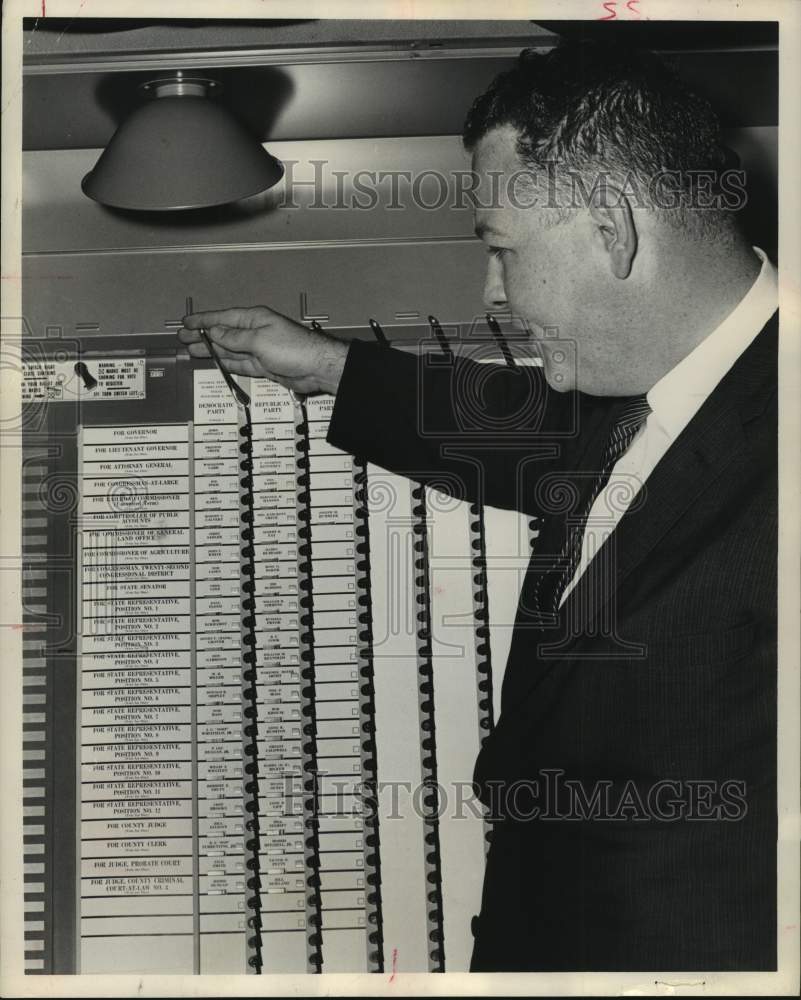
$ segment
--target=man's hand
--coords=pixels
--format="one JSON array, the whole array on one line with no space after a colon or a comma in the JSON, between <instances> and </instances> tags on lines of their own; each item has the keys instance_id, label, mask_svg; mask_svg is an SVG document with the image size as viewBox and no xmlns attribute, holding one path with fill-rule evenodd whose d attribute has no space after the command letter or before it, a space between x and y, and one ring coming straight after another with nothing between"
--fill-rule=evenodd
<instances>
[{"instance_id":1,"label":"man's hand","mask_svg":"<svg viewBox=\"0 0 801 1000\"><path fill-rule=\"evenodd\" d=\"M248 308L233 308L221 311L194 313L183 318L183 327L177 335L193 357L209 357L209 352L200 335L200 327L205 328L228 370L235 374L268 378L298 393L336 392L348 350L348 344L323 333L316 332L266 307L259 306Z\"/></svg>"}]
</instances>

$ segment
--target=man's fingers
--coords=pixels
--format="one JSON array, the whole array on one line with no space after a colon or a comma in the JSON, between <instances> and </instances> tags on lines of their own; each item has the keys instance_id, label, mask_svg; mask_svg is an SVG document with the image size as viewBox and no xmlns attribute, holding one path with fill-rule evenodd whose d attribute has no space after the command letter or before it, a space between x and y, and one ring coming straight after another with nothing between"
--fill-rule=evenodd
<instances>
[{"instance_id":1,"label":"man's fingers","mask_svg":"<svg viewBox=\"0 0 801 1000\"><path fill-rule=\"evenodd\" d=\"M245 376L260 377L264 377L264 372L252 358L240 355L225 361L225 367L231 374Z\"/></svg>"},{"instance_id":2,"label":"man's fingers","mask_svg":"<svg viewBox=\"0 0 801 1000\"><path fill-rule=\"evenodd\" d=\"M212 339L217 356L226 363L235 360L246 360L252 357L248 352L230 350L223 346L220 341L213 337ZM210 358L210 353L203 339L188 343L188 352L192 357L203 358Z\"/></svg>"},{"instance_id":3,"label":"man's fingers","mask_svg":"<svg viewBox=\"0 0 801 1000\"><path fill-rule=\"evenodd\" d=\"M249 353L235 352L226 349L219 342L215 341L215 347L217 355L224 363L227 369L231 374L266 378L288 388L292 388L293 380L277 373L266 370L260 362ZM200 338L188 344L188 353L193 357L209 359L210 355L205 342Z\"/></svg>"},{"instance_id":4,"label":"man's fingers","mask_svg":"<svg viewBox=\"0 0 801 1000\"><path fill-rule=\"evenodd\" d=\"M255 345L257 335L253 331L226 327L216 324L205 329L221 357L230 357L238 355L252 353ZM200 330L182 329L178 335L181 342L187 344L193 356L204 357L209 354ZM200 350L193 350L193 348L203 348Z\"/></svg>"},{"instance_id":5,"label":"man's fingers","mask_svg":"<svg viewBox=\"0 0 801 1000\"><path fill-rule=\"evenodd\" d=\"M268 324L273 316L272 311L264 307L233 307L228 309L219 311L196 312L183 317L182 322L184 327L189 330L196 330L202 327L209 328L213 326L234 327L249 329Z\"/></svg>"},{"instance_id":6,"label":"man's fingers","mask_svg":"<svg viewBox=\"0 0 801 1000\"><path fill-rule=\"evenodd\" d=\"M262 377L266 374L263 369L255 359L248 355L242 354L234 354L218 348L217 354L224 363L227 370L234 374ZM211 357L204 343L189 344L188 351L190 356L207 360Z\"/></svg>"},{"instance_id":7,"label":"man's fingers","mask_svg":"<svg viewBox=\"0 0 801 1000\"><path fill-rule=\"evenodd\" d=\"M215 325L208 328L207 332L215 346L227 352L233 352L239 354L253 354L258 335L255 331L249 329L231 328L219 325Z\"/></svg>"}]
</instances>

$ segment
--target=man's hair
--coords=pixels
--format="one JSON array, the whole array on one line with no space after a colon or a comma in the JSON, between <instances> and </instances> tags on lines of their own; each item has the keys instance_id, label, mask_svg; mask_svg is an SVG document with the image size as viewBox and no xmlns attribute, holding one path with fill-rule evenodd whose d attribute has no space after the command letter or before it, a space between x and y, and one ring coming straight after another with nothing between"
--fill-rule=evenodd
<instances>
[{"instance_id":1,"label":"man's hair","mask_svg":"<svg viewBox=\"0 0 801 1000\"><path fill-rule=\"evenodd\" d=\"M525 168L534 174L549 169L559 191L560 218L565 216L601 177L621 187L635 205L646 206L672 225L718 230L727 224L731 208L743 207L742 175L736 196L721 199L721 182L737 161L722 143L718 119L708 102L690 91L654 54L613 44L565 41L546 53L524 49L513 68L497 76L487 91L475 101L464 124L463 141L468 152L495 127L510 126L517 131L517 152Z\"/></svg>"}]
</instances>

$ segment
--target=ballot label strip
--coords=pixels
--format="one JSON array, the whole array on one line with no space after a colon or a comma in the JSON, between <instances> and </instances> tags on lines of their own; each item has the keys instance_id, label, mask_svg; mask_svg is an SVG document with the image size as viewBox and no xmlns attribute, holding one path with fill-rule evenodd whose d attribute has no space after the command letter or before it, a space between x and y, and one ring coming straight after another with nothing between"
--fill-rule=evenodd
<instances>
[{"instance_id":1,"label":"ballot label strip","mask_svg":"<svg viewBox=\"0 0 801 1000\"><path fill-rule=\"evenodd\" d=\"M315 729L317 758L319 882L324 972L379 971L382 960L376 929L380 921L380 853L377 815L369 813L366 793L376 771L371 733L373 724L371 636L361 634L361 599L369 606L369 583L363 562L368 541L363 530L364 512L359 507L354 460L325 441L334 400L315 396L305 405L307 435L303 445L309 535L310 599L316 691Z\"/></svg>"},{"instance_id":2,"label":"ballot label strip","mask_svg":"<svg viewBox=\"0 0 801 1000\"><path fill-rule=\"evenodd\" d=\"M219 548L206 521L210 496L226 496L199 462L188 474L192 438L207 439L206 428L189 424L82 428L80 446L80 650L79 785L81 970L96 972L143 963L147 971L211 971L237 957L236 967L245 966L245 916L242 718L238 616L212 606L225 561L213 561Z\"/></svg>"},{"instance_id":3,"label":"ballot label strip","mask_svg":"<svg viewBox=\"0 0 801 1000\"><path fill-rule=\"evenodd\" d=\"M487 568L487 540L484 505L480 503L471 503L468 508L469 524L469 546L475 627L476 681L478 693L479 737L480 747L484 744L494 727L494 710L493 672L490 627L489 590ZM485 850L488 851L491 838L491 825L485 822L484 830Z\"/></svg>"},{"instance_id":4,"label":"ballot label strip","mask_svg":"<svg viewBox=\"0 0 801 1000\"><path fill-rule=\"evenodd\" d=\"M444 972L445 968L440 831L440 788L438 780L434 671L432 660L432 627L427 502L426 489L421 486L414 486L411 491L412 505L412 529L414 556L414 595L416 608L419 693L419 715L422 780L423 790L420 798L424 816L424 844L426 881L428 957L428 972Z\"/></svg>"},{"instance_id":5,"label":"ballot label strip","mask_svg":"<svg viewBox=\"0 0 801 1000\"><path fill-rule=\"evenodd\" d=\"M238 478L240 507L238 529L241 582L240 617L242 649L240 679L241 684L244 827L246 832L245 848L248 965L259 975L263 967L262 940L262 885L260 859L261 834L259 817L260 799L258 756L259 723L257 677L258 673L257 636L255 605L255 581L256 577L254 523L255 507L252 440L253 432L250 407L246 405L239 408L240 424L238 431Z\"/></svg>"},{"instance_id":6,"label":"ballot label strip","mask_svg":"<svg viewBox=\"0 0 801 1000\"><path fill-rule=\"evenodd\" d=\"M439 900L445 968L468 969L471 955L470 917L479 910L485 848L483 810L474 797L472 770L485 732L486 700L482 685L486 675L486 663L477 634L481 621L475 598L475 522L468 506L438 488L427 488L425 499L431 630L432 685L436 695L436 739L440 885ZM458 483L451 483L451 488L458 497Z\"/></svg>"},{"instance_id":7,"label":"ballot label strip","mask_svg":"<svg viewBox=\"0 0 801 1000\"><path fill-rule=\"evenodd\" d=\"M383 916L382 903L380 827L377 786L378 763L377 754L374 658L373 645L373 603L372 599L370 534L367 508L369 489L367 463L360 459L353 458L353 473L356 549L357 554L356 571L358 638L357 656L361 701L361 723L360 730L363 783L363 817L364 829L367 941L368 970L376 972L384 972Z\"/></svg>"},{"instance_id":8,"label":"ballot label strip","mask_svg":"<svg viewBox=\"0 0 801 1000\"><path fill-rule=\"evenodd\" d=\"M321 972L323 963L322 899L320 869L320 810L316 699L316 671L311 526L312 506L309 466L309 423L306 403L298 403L295 418L295 456L298 515L297 546L298 584L300 591L300 641L302 718L302 776L304 828L303 834L305 873L307 962L311 972Z\"/></svg>"}]
</instances>

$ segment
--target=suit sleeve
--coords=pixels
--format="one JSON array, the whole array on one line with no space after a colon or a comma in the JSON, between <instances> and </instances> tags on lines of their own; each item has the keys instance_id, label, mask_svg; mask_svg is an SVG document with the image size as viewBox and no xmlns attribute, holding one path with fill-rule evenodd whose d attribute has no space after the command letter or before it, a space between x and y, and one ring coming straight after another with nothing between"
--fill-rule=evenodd
<instances>
[{"instance_id":1,"label":"suit sleeve","mask_svg":"<svg viewBox=\"0 0 801 1000\"><path fill-rule=\"evenodd\" d=\"M435 354L416 355L357 340L351 344L335 401L328 442L360 458L463 499L508 509L529 510L525 498L531 493L526 484L552 466L561 454L560 442L574 419L575 393L556 393L549 389L539 368L527 366L514 369Z\"/></svg>"}]
</instances>

